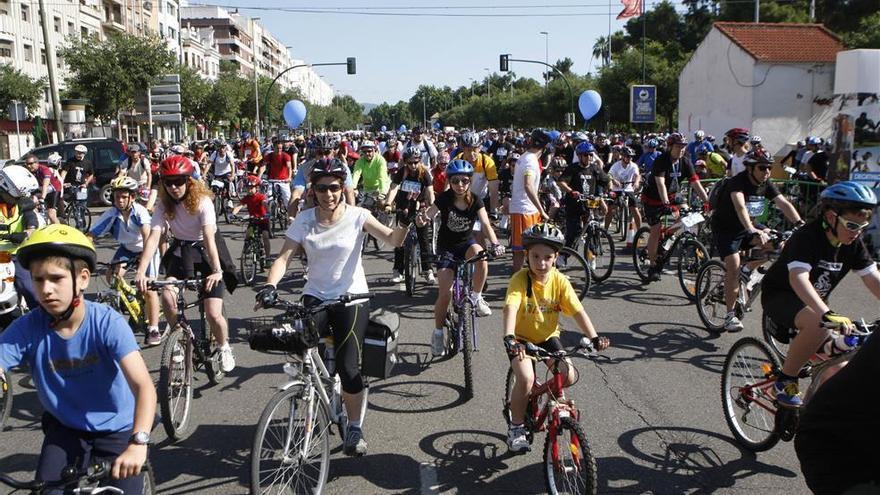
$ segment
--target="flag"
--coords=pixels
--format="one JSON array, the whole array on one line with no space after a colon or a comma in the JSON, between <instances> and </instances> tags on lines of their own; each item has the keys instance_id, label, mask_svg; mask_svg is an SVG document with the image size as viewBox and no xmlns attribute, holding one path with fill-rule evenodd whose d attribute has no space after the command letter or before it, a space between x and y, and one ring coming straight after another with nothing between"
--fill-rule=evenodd
<instances>
[{"instance_id":1,"label":"flag","mask_svg":"<svg viewBox=\"0 0 880 495\"><path fill-rule=\"evenodd\" d=\"M619 13L616 18L617 20L624 19L631 17L635 17L641 15L643 11L643 0L621 0L621 2L624 6L624 10Z\"/></svg>"}]
</instances>

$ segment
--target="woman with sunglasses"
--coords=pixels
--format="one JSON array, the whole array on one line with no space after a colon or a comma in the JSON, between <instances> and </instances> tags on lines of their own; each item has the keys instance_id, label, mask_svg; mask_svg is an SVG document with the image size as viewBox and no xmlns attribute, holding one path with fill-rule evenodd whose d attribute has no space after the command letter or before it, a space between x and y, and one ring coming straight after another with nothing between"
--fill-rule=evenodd
<instances>
[{"instance_id":1,"label":"woman with sunglasses","mask_svg":"<svg viewBox=\"0 0 880 495\"><path fill-rule=\"evenodd\" d=\"M716 209L712 216L713 242L718 253L725 265L725 279L724 283L727 312L724 325L726 331L739 331L743 329L743 325L734 310L739 291L738 279L741 275L740 251L757 246L764 246L772 250L767 244L769 240L769 229L753 220L764 215L766 207L765 199L773 202L793 224L802 224L801 219L796 209L780 192L773 183L769 181L773 162L762 152L751 152L744 159L745 170L730 179L720 181L715 187L719 189ZM764 262L758 260L753 267L742 266L742 276L747 277L749 270Z\"/></svg>"},{"instance_id":2,"label":"woman with sunglasses","mask_svg":"<svg viewBox=\"0 0 880 495\"><path fill-rule=\"evenodd\" d=\"M877 206L877 196L868 186L846 180L826 188L820 196L822 214L800 229L790 238L777 261L769 269L762 282L762 303L765 314L774 323L779 335L773 336L785 344L790 340L789 329L797 329L775 387L776 399L780 406L798 407L802 404L798 384L798 375L804 365L831 336L832 328L847 335L854 327L850 319L835 312L829 306L829 295L848 272L854 271L876 298L880 301L880 273L860 236L870 224L871 217ZM873 400L870 396L860 396L856 400ZM866 394L875 393L865 389Z\"/></svg>"},{"instance_id":3,"label":"woman with sunglasses","mask_svg":"<svg viewBox=\"0 0 880 495\"><path fill-rule=\"evenodd\" d=\"M391 177L392 184L388 193L388 201L394 200L397 214L397 225L408 226L412 222L419 210L423 210L432 205L434 201L433 178L431 173L422 162L422 149L415 146L409 146L404 151L402 157L405 165L393 173ZM425 279L430 283L435 283L434 271L429 267L432 254L432 238L426 224L417 228L417 234L420 245L421 263ZM392 283L400 283L404 281L404 250L401 246L394 249L394 261Z\"/></svg>"},{"instance_id":4,"label":"woman with sunglasses","mask_svg":"<svg viewBox=\"0 0 880 495\"><path fill-rule=\"evenodd\" d=\"M313 306L346 294L361 294L369 291L362 263L361 253L365 232L386 243L401 246L407 229L401 228L393 230L381 224L365 209L347 204L343 196L344 185L347 175L346 164L336 158L324 158L314 163L309 179L316 206L299 213L287 231L285 243L269 272L266 284L256 295L257 304L266 308L272 307L277 300L277 285L285 273L289 260L301 250L305 252L312 266L319 266L322 270L312 270L303 289L303 304ZM316 324L322 329L328 326L332 332L335 349L336 370L339 374L343 391L343 399L349 420L344 442L344 454L352 456L365 455L367 447L363 437L361 411L364 385L359 366L360 351L369 317L369 300L362 300L331 312L316 314Z\"/></svg>"},{"instance_id":5,"label":"woman with sunglasses","mask_svg":"<svg viewBox=\"0 0 880 495\"><path fill-rule=\"evenodd\" d=\"M213 195L204 183L193 178L194 161L179 155L166 158L159 167L161 181L156 208L152 216L150 234L145 241L136 276L136 283L141 291L145 293L150 279L146 273L163 235L168 231L173 239L161 260L168 280L205 277L204 298L203 303L206 317L220 352L220 367L225 374L235 369L235 359L228 341L228 324L222 312L225 289L234 290L236 277L234 266L221 236L217 235L216 215L213 204ZM162 301L165 320L170 324L177 320L176 294L172 288L163 290Z\"/></svg>"},{"instance_id":6,"label":"woman with sunglasses","mask_svg":"<svg viewBox=\"0 0 880 495\"><path fill-rule=\"evenodd\" d=\"M446 172L449 188L438 196L436 202L417 218L417 225L424 225L439 212L440 216L440 225L437 238L439 291L434 310L435 329L431 341L431 348L433 356L441 356L444 351L444 324L451 297L453 278L453 263L447 258L462 259L472 258L484 250L475 239L473 228L478 219L484 234L491 243L491 249L496 256L504 253L504 247L500 246L483 203L479 196L470 190L471 180L474 173L474 166L467 161L458 159L451 162L447 167ZM475 307L477 316L486 316L491 314L491 309L482 297L481 292L488 273L488 262L483 260L476 263L473 278L473 289L476 298Z\"/></svg>"}]
</instances>

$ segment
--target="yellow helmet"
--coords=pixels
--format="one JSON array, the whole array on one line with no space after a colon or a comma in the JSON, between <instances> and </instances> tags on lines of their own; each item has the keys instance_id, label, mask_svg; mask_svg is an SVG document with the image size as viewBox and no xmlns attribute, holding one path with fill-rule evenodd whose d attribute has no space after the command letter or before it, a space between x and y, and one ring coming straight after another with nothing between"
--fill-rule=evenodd
<instances>
[{"instance_id":1,"label":"yellow helmet","mask_svg":"<svg viewBox=\"0 0 880 495\"><path fill-rule=\"evenodd\" d=\"M138 190L139 184L134 178L127 176L121 176L111 180L110 185L112 190L127 190L132 192L136 192Z\"/></svg>"},{"instance_id":2,"label":"yellow helmet","mask_svg":"<svg viewBox=\"0 0 880 495\"><path fill-rule=\"evenodd\" d=\"M75 228L64 224L51 224L34 231L32 235L21 244L17 251L16 255L23 266L28 269L32 261L52 256L57 256L85 260L92 272L96 270L96 250L91 240L84 234Z\"/></svg>"}]
</instances>

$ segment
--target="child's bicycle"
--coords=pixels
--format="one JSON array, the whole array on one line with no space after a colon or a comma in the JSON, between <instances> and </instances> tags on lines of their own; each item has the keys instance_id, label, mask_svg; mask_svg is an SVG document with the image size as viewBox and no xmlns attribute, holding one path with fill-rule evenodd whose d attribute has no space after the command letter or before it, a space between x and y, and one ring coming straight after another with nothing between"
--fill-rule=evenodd
<instances>
[{"instance_id":1,"label":"child's bicycle","mask_svg":"<svg viewBox=\"0 0 880 495\"><path fill-rule=\"evenodd\" d=\"M108 263L98 263L105 267L110 275L109 288L101 291L96 295L95 301L109 306L121 314L128 316L128 323L134 333L143 333L146 339L147 332L146 305L144 296L123 277L117 275L119 267L138 266L138 258L126 260L119 260Z\"/></svg>"},{"instance_id":2,"label":"child's bicycle","mask_svg":"<svg viewBox=\"0 0 880 495\"><path fill-rule=\"evenodd\" d=\"M26 490L32 495L40 495L59 492L87 495L107 494L112 495L123 495L124 491L116 487L100 486L101 483L109 478L111 473L111 464L107 461L100 461L82 469L72 466L65 467L61 473L61 479L57 481L41 481L37 480L25 482L19 481L0 473L0 483L11 488L16 492L20 490ZM158 492L155 480L148 460L144 465L142 470L143 480L143 495L152 495Z\"/></svg>"},{"instance_id":3,"label":"child's bicycle","mask_svg":"<svg viewBox=\"0 0 880 495\"><path fill-rule=\"evenodd\" d=\"M566 357L578 355L593 358L598 356L590 341L584 338L577 346L571 349L551 353L528 342L524 343L526 354L538 360L551 360L549 372L553 375L543 383L538 380L537 374L527 403L524 426L529 444L533 442L535 433L546 431L543 456L545 481L548 493L596 494L598 485L597 465L580 422L580 413L572 400L565 397L566 376L559 370L559 363L564 361ZM502 412L507 424L511 424L510 399L515 383L515 375L511 367L507 374Z\"/></svg>"},{"instance_id":4,"label":"child's bicycle","mask_svg":"<svg viewBox=\"0 0 880 495\"><path fill-rule=\"evenodd\" d=\"M349 294L308 309L300 303L278 301L273 307L284 309L284 313L275 316L254 318L249 321L251 331L249 342L251 348L261 352L284 352L290 360L282 367L289 379L269 401L258 420L251 453L250 493L321 493L325 489L329 470L331 425L336 425L343 439L348 420L341 398L341 383L338 375L330 373L321 357L318 345L321 331L314 326L313 315L361 299L371 298L372 294ZM369 388L367 382L361 412L361 420L365 418Z\"/></svg>"},{"instance_id":5,"label":"child's bicycle","mask_svg":"<svg viewBox=\"0 0 880 495\"><path fill-rule=\"evenodd\" d=\"M741 446L753 451L763 451L771 449L779 440L788 441L793 439L798 424L798 408L779 407L775 399L775 383L782 366L779 356L765 342L753 337L745 337L735 342L726 357L722 373L721 394L725 419L734 437ZM799 378L813 378L804 396L804 404L807 404L821 384L829 378L838 367L852 358L852 352L859 348L870 335L880 327L880 318L869 325L863 321L856 324L857 329L853 334L857 337L854 349L831 357L818 350L799 374Z\"/></svg>"},{"instance_id":6,"label":"child's bicycle","mask_svg":"<svg viewBox=\"0 0 880 495\"><path fill-rule=\"evenodd\" d=\"M270 219L248 218L243 249L240 258L240 266L243 282L250 287L254 282L258 273L265 269L267 262L259 224ZM236 221L241 220L236 217Z\"/></svg>"}]
</instances>

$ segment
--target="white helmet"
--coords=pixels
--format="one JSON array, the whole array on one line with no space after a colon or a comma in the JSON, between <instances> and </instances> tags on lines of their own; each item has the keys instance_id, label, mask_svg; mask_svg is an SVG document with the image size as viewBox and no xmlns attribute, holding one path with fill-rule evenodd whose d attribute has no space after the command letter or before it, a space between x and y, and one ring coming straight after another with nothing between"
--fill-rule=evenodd
<instances>
[{"instance_id":1,"label":"white helmet","mask_svg":"<svg viewBox=\"0 0 880 495\"><path fill-rule=\"evenodd\" d=\"M0 190L4 191L16 198L28 197L39 188L39 184L33 174L23 166L15 165L9 165L0 170Z\"/></svg>"},{"instance_id":2,"label":"white helmet","mask_svg":"<svg viewBox=\"0 0 880 495\"><path fill-rule=\"evenodd\" d=\"M60 154L56 152L52 152L54 153L49 154L47 158L48 165L51 167L56 168L61 164L62 158Z\"/></svg>"},{"instance_id":3,"label":"white helmet","mask_svg":"<svg viewBox=\"0 0 880 495\"><path fill-rule=\"evenodd\" d=\"M694 135L695 139L701 141L705 138L705 133L703 130L699 130L694 133Z\"/></svg>"}]
</instances>

